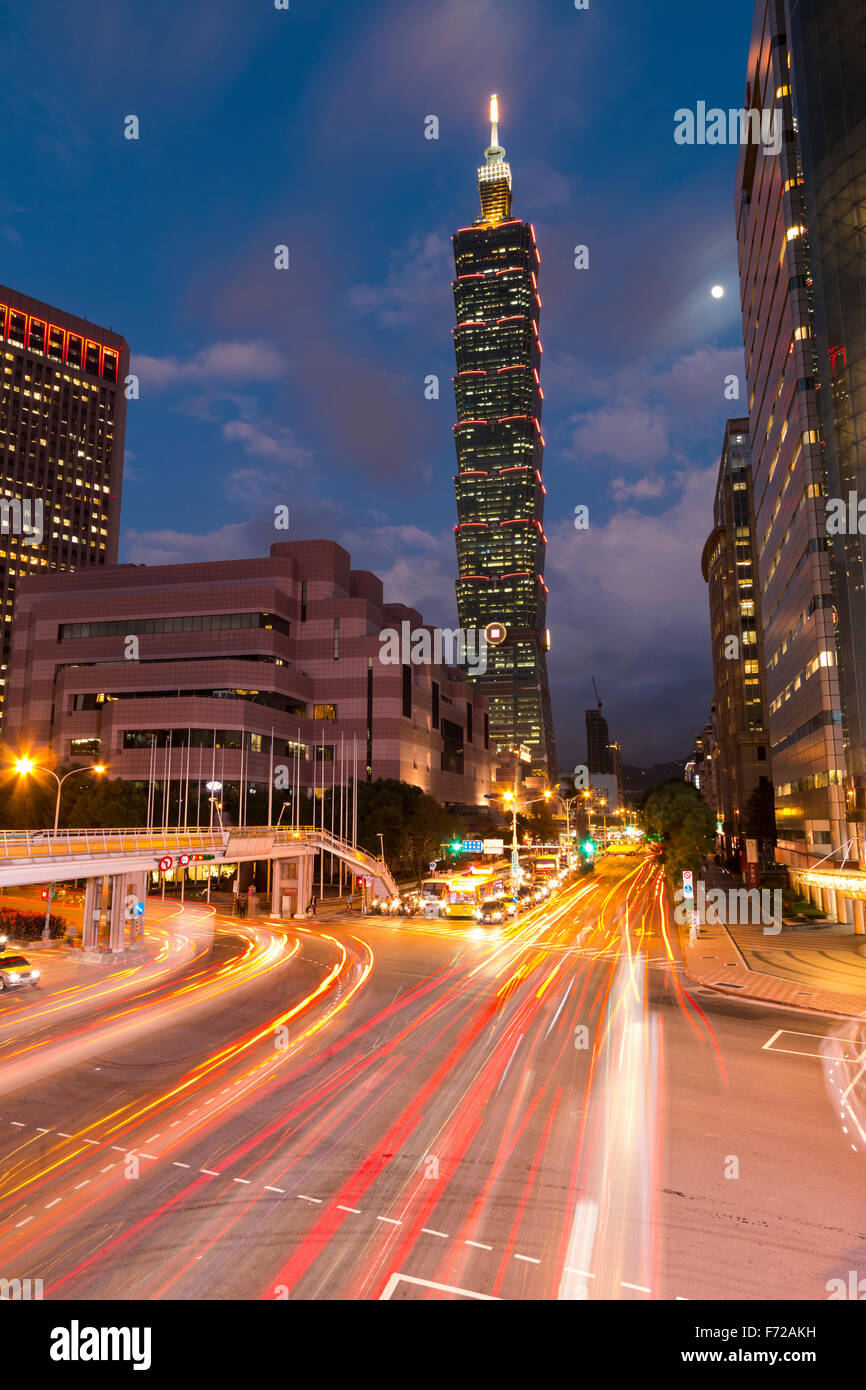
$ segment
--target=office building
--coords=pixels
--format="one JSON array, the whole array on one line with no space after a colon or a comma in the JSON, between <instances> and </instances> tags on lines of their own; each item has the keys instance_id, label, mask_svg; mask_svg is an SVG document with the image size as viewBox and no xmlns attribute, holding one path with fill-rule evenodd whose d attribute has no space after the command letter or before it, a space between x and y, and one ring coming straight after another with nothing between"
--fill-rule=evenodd
<instances>
[{"instance_id":1,"label":"office building","mask_svg":"<svg viewBox=\"0 0 866 1390\"><path fill-rule=\"evenodd\" d=\"M766 688L779 858L793 866L843 858L848 837L845 801L846 764L837 663L836 608L826 526L825 423L820 382L822 367L816 334L815 257L792 91L796 83L783 0L758 0L748 62L745 110L758 113L772 109L781 111L782 133L780 152L754 138L740 147L735 204L752 463L754 513L766 671ZM815 51L804 62L822 61Z\"/></svg>"},{"instance_id":2,"label":"office building","mask_svg":"<svg viewBox=\"0 0 866 1390\"><path fill-rule=\"evenodd\" d=\"M527 746L531 754L531 775L555 781L557 773L547 669L546 609L543 460L539 272L540 258L531 224L512 217L512 178L498 135L498 107L493 98L491 143L478 176L482 215L453 237L456 278L454 282L457 425L454 430L458 469L455 481L458 521L455 531L459 576L455 588L461 628L487 630L491 640L487 673L476 680L489 702L492 744L500 752Z\"/></svg>"},{"instance_id":3,"label":"office building","mask_svg":"<svg viewBox=\"0 0 866 1390\"><path fill-rule=\"evenodd\" d=\"M771 781L760 593L754 529L753 490L747 419L739 417L726 423L714 504L714 525L702 551L701 568L708 588L717 739L716 779L717 815L722 825L721 846L730 859L742 844L749 798L758 787Z\"/></svg>"},{"instance_id":4,"label":"office building","mask_svg":"<svg viewBox=\"0 0 866 1390\"><path fill-rule=\"evenodd\" d=\"M267 558L176 565L90 568L29 579L21 587L13 633L13 661L9 695L9 742L15 752L44 758L47 749L62 763L103 761L110 775L140 784L166 824L209 822L208 781L219 783L227 822L254 824L274 819L296 784L305 794L351 781L393 778L414 783L441 803L487 804L492 768L486 701L459 671L424 656L421 614L400 604L384 604L382 582L370 572L352 569L349 553L330 540L274 543Z\"/></svg>"},{"instance_id":5,"label":"office building","mask_svg":"<svg viewBox=\"0 0 866 1390\"><path fill-rule=\"evenodd\" d=\"M22 576L52 571L63 573L117 562L126 405L124 382L128 371L129 347L120 335L6 287L0 285L0 488L0 599L3 605L3 630L0 642L0 717L2 721L9 677L10 633L17 588Z\"/></svg>"}]
</instances>

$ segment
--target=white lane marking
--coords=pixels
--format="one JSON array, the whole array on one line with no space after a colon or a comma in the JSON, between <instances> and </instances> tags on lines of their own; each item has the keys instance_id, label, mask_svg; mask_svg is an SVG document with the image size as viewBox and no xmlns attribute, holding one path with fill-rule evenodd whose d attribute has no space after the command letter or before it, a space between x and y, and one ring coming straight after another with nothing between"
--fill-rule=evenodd
<instances>
[{"instance_id":1,"label":"white lane marking","mask_svg":"<svg viewBox=\"0 0 866 1390\"><path fill-rule=\"evenodd\" d=\"M84 1186L89 1185L90 1181L91 1180L87 1179L80 1183L75 1186L74 1190L78 1190Z\"/></svg>"},{"instance_id":2,"label":"white lane marking","mask_svg":"<svg viewBox=\"0 0 866 1390\"><path fill-rule=\"evenodd\" d=\"M99 1171L103 1174L111 1170L115 1165L113 1162L101 1170Z\"/></svg>"},{"instance_id":3,"label":"white lane marking","mask_svg":"<svg viewBox=\"0 0 866 1390\"><path fill-rule=\"evenodd\" d=\"M390 1300L394 1291L401 1282L478 1300L491 1301L502 1301L494 1296L472 1291L455 1286L451 1286L400 1273L392 1273L381 1295L380 1300Z\"/></svg>"},{"instance_id":4,"label":"white lane marking","mask_svg":"<svg viewBox=\"0 0 866 1390\"><path fill-rule=\"evenodd\" d=\"M33 1220L33 1217L28 1217L16 1224L16 1229L21 1227L25 1225L29 1222Z\"/></svg>"},{"instance_id":5,"label":"white lane marking","mask_svg":"<svg viewBox=\"0 0 866 1390\"><path fill-rule=\"evenodd\" d=\"M562 1009L563 1008L574 983L574 979L572 979L569 984L568 988L545 1034L545 1039L546 1039L556 1022Z\"/></svg>"},{"instance_id":6,"label":"white lane marking","mask_svg":"<svg viewBox=\"0 0 866 1390\"><path fill-rule=\"evenodd\" d=\"M81 1141L91 1145L98 1145L99 1141L92 1139L86 1138Z\"/></svg>"},{"instance_id":7,"label":"white lane marking","mask_svg":"<svg viewBox=\"0 0 866 1390\"><path fill-rule=\"evenodd\" d=\"M191 1165L181 1162L177 1161L173 1161L173 1166L177 1166L185 1169L189 1169Z\"/></svg>"},{"instance_id":8,"label":"white lane marking","mask_svg":"<svg viewBox=\"0 0 866 1390\"><path fill-rule=\"evenodd\" d=\"M59 1203L62 1200L59 1198L53 1200L45 1205L45 1209L48 1209Z\"/></svg>"},{"instance_id":9,"label":"white lane marking","mask_svg":"<svg viewBox=\"0 0 866 1390\"><path fill-rule=\"evenodd\" d=\"M157 1156L142 1152L139 1155L139 1157L150 1160L155 1160Z\"/></svg>"},{"instance_id":10,"label":"white lane marking","mask_svg":"<svg viewBox=\"0 0 866 1390\"><path fill-rule=\"evenodd\" d=\"M248 1180L239 1178L233 1178L232 1181L239 1184L250 1185L251 1181L252 1180Z\"/></svg>"},{"instance_id":11,"label":"white lane marking","mask_svg":"<svg viewBox=\"0 0 866 1390\"><path fill-rule=\"evenodd\" d=\"M540 1264L540 1260L532 1257L528 1257L524 1255L515 1253L513 1257L518 1260L519 1260L536 1264Z\"/></svg>"},{"instance_id":12,"label":"white lane marking","mask_svg":"<svg viewBox=\"0 0 866 1390\"><path fill-rule=\"evenodd\" d=\"M352 1208L338 1204L337 1208L346 1212L354 1214L361 1214L361 1210L359 1209Z\"/></svg>"},{"instance_id":13,"label":"white lane marking","mask_svg":"<svg viewBox=\"0 0 866 1390\"><path fill-rule=\"evenodd\" d=\"M73 1136L65 1132L60 1131L56 1132L58 1133L59 1137L66 1137L68 1138Z\"/></svg>"},{"instance_id":14,"label":"white lane marking","mask_svg":"<svg viewBox=\"0 0 866 1390\"><path fill-rule=\"evenodd\" d=\"M437 1237L446 1239L450 1238L449 1234L436 1231L429 1228L422 1228L422 1233L426 1233Z\"/></svg>"},{"instance_id":15,"label":"white lane marking","mask_svg":"<svg viewBox=\"0 0 866 1390\"><path fill-rule=\"evenodd\" d=\"M159 1138L161 1132L158 1132L152 1136L146 1138L145 1142L152 1142Z\"/></svg>"},{"instance_id":16,"label":"white lane marking","mask_svg":"<svg viewBox=\"0 0 866 1390\"><path fill-rule=\"evenodd\" d=\"M465 1240L465 1245L485 1250L491 1251L494 1247L471 1240Z\"/></svg>"},{"instance_id":17,"label":"white lane marking","mask_svg":"<svg viewBox=\"0 0 866 1390\"><path fill-rule=\"evenodd\" d=\"M581 1277L590 1278L596 1277L595 1274L573 1268L567 1267L565 1272L577 1275Z\"/></svg>"},{"instance_id":18,"label":"white lane marking","mask_svg":"<svg viewBox=\"0 0 866 1390\"><path fill-rule=\"evenodd\" d=\"M384 1222L398 1226L402 1224L402 1220L398 1220L391 1218L383 1216L378 1216L375 1218L379 1221Z\"/></svg>"},{"instance_id":19,"label":"white lane marking","mask_svg":"<svg viewBox=\"0 0 866 1390\"><path fill-rule=\"evenodd\" d=\"M830 1035L801 1032L799 1030L779 1029L768 1042L762 1045L762 1050L770 1050L776 1053L812 1058L820 1060L823 1055L820 1051L810 1051L796 1048L792 1049L772 1045L777 1039L786 1034L794 1038L814 1039L822 1042L829 1041L841 1042L839 1039L835 1039ZM857 1060L846 1055L841 1055L834 1058L835 1061L846 1061Z\"/></svg>"},{"instance_id":20,"label":"white lane marking","mask_svg":"<svg viewBox=\"0 0 866 1390\"><path fill-rule=\"evenodd\" d=\"M494 1094L497 1094L506 1079L510 1066L519 1045L523 1038L524 1034L522 1032L518 1038L507 1065Z\"/></svg>"},{"instance_id":21,"label":"white lane marking","mask_svg":"<svg viewBox=\"0 0 866 1390\"><path fill-rule=\"evenodd\" d=\"M47 1129L45 1129L40 1127L36 1127L36 1132L41 1133L46 1133L51 1132Z\"/></svg>"},{"instance_id":22,"label":"white lane marking","mask_svg":"<svg viewBox=\"0 0 866 1390\"><path fill-rule=\"evenodd\" d=\"M620 1286L631 1290L651 1293L650 1289L644 1286L638 1286L627 1282L621 1281Z\"/></svg>"},{"instance_id":23,"label":"white lane marking","mask_svg":"<svg viewBox=\"0 0 866 1390\"><path fill-rule=\"evenodd\" d=\"M213 1170L203 1170L205 1169L199 1171L205 1175L217 1176L221 1176L221 1173Z\"/></svg>"},{"instance_id":24,"label":"white lane marking","mask_svg":"<svg viewBox=\"0 0 866 1390\"><path fill-rule=\"evenodd\" d=\"M110 1146L112 1150L117 1152L126 1153L127 1151L126 1149L120 1146Z\"/></svg>"},{"instance_id":25,"label":"white lane marking","mask_svg":"<svg viewBox=\"0 0 866 1390\"><path fill-rule=\"evenodd\" d=\"M313 1197L306 1196L303 1194L296 1194L298 1199L310 1202L317 1204L322 1204L322 1199L318 1199Z\"/></svg>"},{"instance_id":26,"label":"white lane marking","mask_svg":"<svg viewBox=\"0 0 866 1390\"><path fill-rule=\"evenodd\" d=\"M264 1191L266 1190L281 1194L284 1194L284 1190L273 1186L265 1185Z\"/></svg>"},{"instance_id":27,"label":"white lane marking","mask_svg":"<svg viewBox=\"0 0 866 1390\"><path fill-rule=\"evenodd\" d=\"M25 1122L14 1122L14 1121L10 1123L15 1127L26 1127L24 1123Z\"/></svg>"}]
</instances>

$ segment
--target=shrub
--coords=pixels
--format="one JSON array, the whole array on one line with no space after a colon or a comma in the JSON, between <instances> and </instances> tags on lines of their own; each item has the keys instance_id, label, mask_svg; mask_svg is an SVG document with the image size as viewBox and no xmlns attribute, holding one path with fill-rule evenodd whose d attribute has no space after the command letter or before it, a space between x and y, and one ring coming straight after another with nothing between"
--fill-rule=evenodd
<instances>
[{"instance_id":1,"label":"shrub","mask_svg":"<svg viewBox=\"0 0 866 1390\"><path fill-rule=\"evenodd\" d=\"M17 939L35 940L41 938L45 923L45 913L21 911L9 909L0 909L0 934ZM66 920L52 913L49 919L49 930L52 940L66 936Z\"/></svg>"}]
</instances>

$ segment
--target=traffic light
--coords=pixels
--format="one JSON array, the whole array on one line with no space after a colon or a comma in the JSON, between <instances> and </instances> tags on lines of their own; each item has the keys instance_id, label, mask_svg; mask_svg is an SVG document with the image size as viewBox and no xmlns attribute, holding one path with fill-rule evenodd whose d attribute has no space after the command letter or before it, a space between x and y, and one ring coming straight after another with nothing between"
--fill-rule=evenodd
<instances>
[{"instance_id":1,"label":"traffic light","mask_svg":"<svg viewBox=\"0 0 866 1390\"><path fill-rule=\"evenodd\" d=\"M448 848L451 853L459 853L462 849L462 840L455 840L449 844Z\"/></svg>"},{"instance_id":2,"label":"traffic light","mask_svg":"<svg viewBox=\"0 0 866 1390\"><path fill-rule=\"evenodd\" d=\"M587 855L595 855L596 851L596 843L590 839L588 839L581 843L581 851Z\"/></svg>"}]
</instances>

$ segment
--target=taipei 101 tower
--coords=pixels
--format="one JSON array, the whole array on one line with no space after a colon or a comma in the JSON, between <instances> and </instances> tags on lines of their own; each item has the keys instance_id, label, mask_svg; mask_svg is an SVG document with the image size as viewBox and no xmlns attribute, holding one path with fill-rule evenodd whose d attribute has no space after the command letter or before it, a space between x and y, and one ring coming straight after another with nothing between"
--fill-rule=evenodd
<instances>
[{"instance_id":1,"label":"taipei 101 tower","mask_svg":"<svg viewBox=\"0 0 866 1390\"><path fill-rule=\"evenodd\" d=\"M453 284L456 318L454 337L457 372L454 382L457 416L455 437L458 471L455 480L458 521L455 531L459 576L455 585L461 629L488 629L487 674L471 677L489 701L491 747L506 751L525 745L531 753L531 774L555 781L557 770L547 670L545 558L542 411L539 274L540 259L531 223L512 218L512 176L498 137L498 99L491 97L491 142L477 176L482 213L471 226L459 230L453 238L456 278Z\"/></svg>"}]
</instances>

